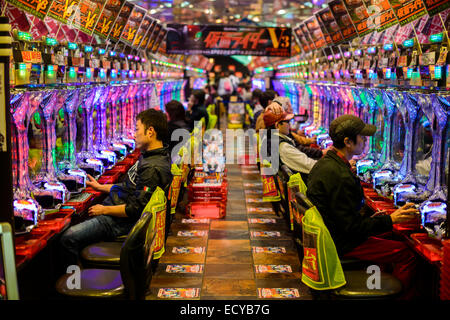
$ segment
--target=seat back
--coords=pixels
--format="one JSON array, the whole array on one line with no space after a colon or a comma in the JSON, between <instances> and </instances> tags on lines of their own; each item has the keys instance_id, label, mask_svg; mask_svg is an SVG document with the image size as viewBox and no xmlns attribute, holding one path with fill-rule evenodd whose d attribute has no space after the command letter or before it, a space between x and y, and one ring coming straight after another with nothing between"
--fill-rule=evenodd
<instances>
[{"instance_id":1,"label":"seat back","mask_svg":"<svg viewBox=\"0 0 450 320\"><path fill-rule=\"evenodd\" d=\"M151 261L154 249L157 230L153 222L156 218L157 211L155 210L160 203L156 199L165 193L161 188L157 187L142 214L140 218L129 233L125 241L122 246L120 256L120 271L126 294L130 300L139 300L144 299L152 277L151 266Z\"/></svg>"},{"instance_id":2,"label":"seat back","mask_svg":"<svg viewBox=\"0 0 450 320\"><path fill-rule=\"evenodd\" d=\"M296 199L299 205L299 209L305 209L302 221L303 244L304 254L302 262L302 282L311 288L317 290L326 290L338 288L346 284L344 273L340 262L334 242L317 209L305 195L300 192L296 194Z\"/></svg>"}]
</instances>

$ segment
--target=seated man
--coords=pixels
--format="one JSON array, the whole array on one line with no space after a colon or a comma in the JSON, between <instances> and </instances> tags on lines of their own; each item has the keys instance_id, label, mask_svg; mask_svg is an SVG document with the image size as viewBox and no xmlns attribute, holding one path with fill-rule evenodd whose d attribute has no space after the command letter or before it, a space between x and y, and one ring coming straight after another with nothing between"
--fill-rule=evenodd
<instances>
[{"instance_id":1,"label":"seated man","mask_svg":"<svg viewBox=\"0 0 450 320\"><path fill-rule=\"evenodd\" d=\"M294 114L289 114L285 112L276 114L272 110L272 104L266 110L263 115L264 122L265 126L268 130L273 129L278 129L278 133L274 133L279 136L279 155L281 163L279 165L284 164L290 169L295 172L299 172L306 176L310 171L317 161L311 158L297 148L294 140L289 137L290 131L289 121L293 118ZM268 139L270 139L270 132L267 132ZM268 145L270 147L270 141Z\"/></svg>"},{"instance_id":2,"label":"seated man","mask_svg":"<svg viewBox=\"0 0 450 320\"><path fill-rule=\"evenodd\" d=\"M170 159L166 147L163 146L163 142L166 138L168 129L167 118L163 112L151 108L140 113L137 117L135 138L136 146L142 152L139 160L128 170L124 182L116 184L100 185L92 176L88 175L89 180L86 184L97 191L109 193L103 204L98 204L89 208L89 214L92 218L73 226L64 232L61 238L62 252L64 262L69 264L77 264L80 250L91 244L102 241L112 241L117 237L128 233L140 217L153 192L158 186L167 192L172 180Z\"/></svg>"},{"instance_id":3,"label":"seated man","mask_svg":"<svg viewBox=\"0 0 450 320\"><path fill-rule=\"evenodd\" d=\"M394 263L394 275L402 282L404 289L408 291L416 265L414 254L409 249L405 243L381 238L381 234L392 231L393 224L414 219L417 211L411 204L407 204L389 215L382 215L371 217L363 214L364 196L360 181L355 174L349 161L356 155L360 155L364 151L367 136L372 136L376 130L375 126L366 124L358 117L351 115L343 115L332 121L330 125L330 136L333 141L333 146L322 159L318 161L311 171L307 183L307 196L317 208L334 241L339 257L350 257L381 264Z\"/></svg>"}]
</instances>

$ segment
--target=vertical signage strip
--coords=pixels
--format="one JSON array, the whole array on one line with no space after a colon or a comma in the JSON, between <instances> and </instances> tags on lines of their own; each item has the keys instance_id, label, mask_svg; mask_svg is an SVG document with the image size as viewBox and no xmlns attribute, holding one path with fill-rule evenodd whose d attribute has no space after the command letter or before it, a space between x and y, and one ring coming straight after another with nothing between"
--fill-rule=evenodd
<instances>
[{"instance_id":1,"label":"vertical signage strip","mask_svg":"<svg viewBox=\"0 0 450 320\"><path fill-rule=\"evenodd\" d=\"M120 37L120 40L129 46L132 46L138 30L139 29L142 22L143 22L146 11L144 8L135 5L130 15L126 24Z\"/></svg>"},{"instance_id":2,"label":"vertical signage strip","mask_svg":"<svg viewBox=\"0 0 450 320\"><path fill-rule=\"evenodd\" d=\"M107 0L99 19L95 25L93 33L105 39L107 38L122 8L125 3L125 0Z\"/></svg>"},{"instance_id":3,"label":"vertical signage strip","mask_svg":"<svg viewBox=\"0 0 450 320\"><path fill-rule=\"evenodd\" d=\"M130 2L125 2L121 9L119 14L114 24L109 33L108 38L112 40L114 42L118 42L124 30L125 25L126 25L129 18L134 7L134 4L128 3Z\"/></svg>"},{"instance_id":4,"label":"vertical signage strip","mask_svg":"<svg viewBox=\"0 0 450 320\"><path fill-rule=\"evenodd\" d=\"M75 13L74 18L72 22L73 27L80 30L88 35L92 35L95 26L96 26L102 12L106 4L106 0L101 0L96 2L89 0L81 0L79 5Z\"/></svg>"},{"instance_id":5,"label":"vertical signage strip","mask_svg":"<svg viewBox=\"0 0 450 320\"><path fill-rule=\"evenodd\" d=\"M342 0L333 0L328 3L332 14L341 31L344 41L350 41L359 36L354 25L348 13Z\"/></svg>"}]
</instances>

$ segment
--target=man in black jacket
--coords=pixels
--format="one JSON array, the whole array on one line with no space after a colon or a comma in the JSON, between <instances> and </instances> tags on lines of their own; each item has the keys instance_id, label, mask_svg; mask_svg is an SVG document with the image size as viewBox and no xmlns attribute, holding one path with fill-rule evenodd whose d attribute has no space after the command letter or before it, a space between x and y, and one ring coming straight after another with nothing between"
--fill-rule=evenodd
<instances>
[{"instance_id":1,"label":"man in black jacket","mask_svg":"<svg viewBox=\"0 0 450 320\"><path fill-rule=\"evenodd\" d=\"M371 217L364 214L364 196L360 181L353 171L349 161L355 156L362 153L368 136L372 136L376 130L375 126L366 124L356 116L350 115L344 115L332 121L330 125L330 136L333 141L333 146L322 159L317 162L310 172L307 184L307 196L317 208L334 241L339 256L351 257L380 264L387 264L394 263L394 274L402 283L408 292L411 280L415 272L416 264L415 256L405 243L397 241L386 239L385 235L392 230L393 224L405 222L417 218L417 211L410 202L390 215L382 215Z\"/></svg>"},{"instance_id":2,"label":"man in black jacket","mask_svg":"<svg viewBox=\"0 0 450 320\"><path fill-rule=\"evenodd\" d=\"M78 263L78 257L80 250L93 243L104 241L112 241L117 237L128 233L140 217L153 192L158 186L167 193L172 180L170 160L167 150L163 145L167 135L167 117L163 112L152 109L148 109L140 113L137 117L135 138L136 146L141 152L140 158L128 171L123 183L102 185L97 182L92 176L88 175L89 180L85 183L95 190L110 194L103 203L95 205L89 208L89 214L91 218L68 229L61 237L61 241L65 263L74 264Z\"/></svg>"},{"instance_id":3,"label":"man in black jacket","mask_svg":"<svg viewBox=\"0 0 450 320\"><path fill-rule=\"evenodd\" d=\"M204 107L205 99L205 91L197 89L193 90L188 103L188 108L186 112L186 120L189 126L191 132L194 127L194 122L199 121L203 118L205 118L205 128L207 128L209 117L205 105Z\"/></svg>"}]
</instances>

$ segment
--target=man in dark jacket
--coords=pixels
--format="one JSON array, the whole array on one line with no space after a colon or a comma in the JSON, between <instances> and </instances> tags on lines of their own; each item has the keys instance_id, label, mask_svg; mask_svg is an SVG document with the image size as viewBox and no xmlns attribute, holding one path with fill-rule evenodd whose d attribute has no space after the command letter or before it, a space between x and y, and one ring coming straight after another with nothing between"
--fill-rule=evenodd
<instances>
[{"instance_id":1,"label":"man in dark jacket","mask_svg":"<svg viewBox=\"0 0 450 320\"><path fill-rule=\"evenodd\" d=\"M167 150L162 144L167 135L167 117L163 112L151 109L142 112L137 116L135 140L136 146L142 152L139 160L128 171L123 183L102 185L98 183L92 176L88 175L89 180L85 183L95 190L110 194L103 203L95 205L89 208L89 215L93 217L70 228L62 235L61 240L65 262L71 264L77 264L80 250L93 243L104 241L112 241L117 237L128 233L140 217L153 192L158 186L167 193L172 180L170 160Z\"/></svg>"},{"instance_id":2,"label":"man in dark jacket","mask_svg":"<svg viewBox=\"0 0 450 320\"><path fill-rule=\"evenodd\" d=\"M195 121L199 121L203 118L205 118L205 127L207 128L209 117L205 105L204 107L205 99L205 91L197 89L193 90L188 103L188 108L186 114L186 120L188 124L191 132L193 130Z\"/></svg>"},{"instance_id":3,"label":"man in dark jacket","mask_svg":"<svg viewBox=\"0 0 450 320\"><path fill-rule=\"evenodd\" d=\"M360 181L353 171L349 161L355 156L362 153L368 136L372 136L376 130L375 126L366 124L358 117L351 115L344 115L332 121L330 125L330 136L333 141L333 146L322 159L317 162L310 172L307 184L307 196L317 208L334 241L338 254L342 257L350 257L381 264L387 264L394 263L394 275L404 284L404 289L408 290L416 267L415 256L405 243L388 239L383 235L392 230L393 224L409 221L417 217L417 211L410 202L390 215L368 216L363 212L364 196Z\"/></svg>"}]
</instances>

